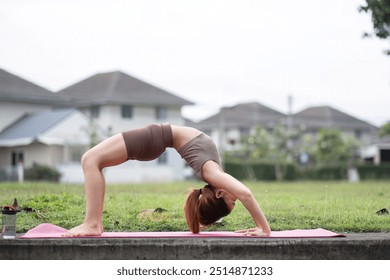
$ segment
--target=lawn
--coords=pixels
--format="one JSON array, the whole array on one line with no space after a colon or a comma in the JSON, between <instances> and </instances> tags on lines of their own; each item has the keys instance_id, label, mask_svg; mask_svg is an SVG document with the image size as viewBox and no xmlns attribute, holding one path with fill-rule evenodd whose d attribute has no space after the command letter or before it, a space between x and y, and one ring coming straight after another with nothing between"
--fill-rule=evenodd
<instances>
[{"instance_id":1,"label":"lawn","mask_svg":"<svg viewBox=\"0 0 390 280\"><path fill-rule=\"evenodd\" d=\"M312 181L284 183L274 182L246 182L247 186L252 190L266 215L273 230L302 229L319 227L338 232L390 232L390 215L377 215L377 211L384 208L390 209L390 181L374 181L357 183ZM104 224L106 231L181 231L188 230L183 216L183 206L187 191L191 188L199 188L203 184L199 182L178 182L171 183L108 185L105 199ZM47 183L0 183L0 205L11 204L14 198L17 198L20 206L31 211L23 211L17 215L17 232L22 233L41 223L52 223L65 228L70 228L79 224L83 221L85 210L85 197L82 185L70 185ZM252 219L241 203L237 202L235 210L220 223L205 230L235 230L253 227ZM143 210L161 208L162 211L144 214Z\"/></svg>"}]
</instances>

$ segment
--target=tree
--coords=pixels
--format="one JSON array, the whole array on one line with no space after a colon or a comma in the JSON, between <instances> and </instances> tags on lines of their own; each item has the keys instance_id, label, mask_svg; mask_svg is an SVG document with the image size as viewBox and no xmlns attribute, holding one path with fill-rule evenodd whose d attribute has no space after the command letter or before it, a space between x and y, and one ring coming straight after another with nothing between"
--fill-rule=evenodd
<instances>
[{"instance_id":1,"label":"tree","mask_svg":"<svg viewBox=\"0 0 390 280\"><path fill-rule=\"evenodd\" d=\"M260 126L256 126L254 133L243 138L243 150L245 151L246 155L249 159L252 159L267 158L270 150L270 137L268 132L264 128Z\"/></svg>"},{"instance_id":2,"label":"tree","mask_svg":"<svg viewBox=\"0 0 390 280\"><path fill-rule=\"evenodd\" d=\"M390 122L387 123L380 127L379 134L380 137L384 137L388 135L390 135Z\"/></svg>"},{"instance_id":3,"label":"tree","mask_svg":"<svg viewBox=\"0 0 390 280\"><path fill-rule=\"evenodd\" d=\"M335 129L320 129L318 136L316 154L317 165L322 165L328 166L335 165L350 165L353 158L358 145L356 143L353 139L343 138L342 134L339 130Z\"/></svg>"},{"instance_id":4,"label":"tree","mask_svg":"<svg viewBox=\"0 0 390 280\"><path fill-rule=\"evenodd\" d=\"M283 180L285 173L285 165L287 162L292 160L292 151L291 142L294 137L296 137L296 134L288 131L284 125L275 125L272 130L272 132L269 132L261 126L257 126L254 132L248 136L242 139L243 146L241 152L249 179L256 179L252 165L253 161L260 161L272 163L275 168L275 177L279 180Z\"/></svg>"},{"instance_id":5,"label":"tree","mask_svg":"<svg viewBox=\"0 0 390 280\"><path fill-rule=\"evenodd\" d=\"M111 130L109 129L105 130L100 127L96 121L91 118L90 119L88 125L89 126L83 127L83 132L85 133L89 140L89 148L91 148L95 146L99 143L105 138L112 136L111 134Z\"/></svg>"},{"instance_id":6,"label":"tree","mask_svg":"<svg viewBox=\"0 0 390 280\"><path fill-rule=\"evenodd\" d=\"M291 143L294 137L295 137L295 133L288 131L286 127L282 125L277 125L273 127L272 134L272 143L270 153L270 158L271 162L275 164L275 175L278 180L283 180L285 173L285 167L287 162L291 162L293 153L292 149L292 145Z\"/></svg>"},{"instance_id":7,"label":"tree","mask_svg":"<svg viewBox=\"0 0 390 280\"><path fill-rule=\"evenodd\" d=\"M260 126L256 126L254 133L247 136L243 137L242 141L243 145L241 152L243 153L244 164L249 180L255 180L256 176L252 165L253 160L268 158L269 153L270 149L270 137L268 133L264 128Z\"/></svg>"},{"instance_id":8,"label":"tree","mask_svg":"<svg viewBox=\"0 0 390 280\"><path fill-rule=\"evenodd\" d=\"M365 6L360 6L359 9L360 12L370 13L372 21L374 31L371 33L364 33L364 37L370 37L373 35L381 39L386 39L390 38L390 0L365 0L366 4ZM384 54L390 55L390 50L386 50Z\"/></svg>"}]
</instances>

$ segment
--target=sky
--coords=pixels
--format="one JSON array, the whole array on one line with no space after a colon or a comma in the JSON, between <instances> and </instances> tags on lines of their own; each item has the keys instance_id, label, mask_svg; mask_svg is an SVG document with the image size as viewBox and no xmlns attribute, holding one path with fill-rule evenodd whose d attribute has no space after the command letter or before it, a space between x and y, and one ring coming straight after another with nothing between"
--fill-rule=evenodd
<instances>
[{"instance_id":1,"label":"sky","mask_svg":"<svg viewBox=\"0 0 390 280\"><path fill-rule=\"evenodd\" d=\"M182 109L183 116L196 122L216 113L222 107L247 102L258 102L284 113L288 112L288 95L292 96L292 112L296 113L308 107L328 105L375 125L379 126L390 120L390 56L384 56L383 51L390 47L390 41L362 38L363 33L372 31L370 15L358 12L358 8L364 1L356 0L194 0L0 0L0 68L19 76L55 92L95 74L119 70L195 103Z\"/></svg>"}]
</instances>

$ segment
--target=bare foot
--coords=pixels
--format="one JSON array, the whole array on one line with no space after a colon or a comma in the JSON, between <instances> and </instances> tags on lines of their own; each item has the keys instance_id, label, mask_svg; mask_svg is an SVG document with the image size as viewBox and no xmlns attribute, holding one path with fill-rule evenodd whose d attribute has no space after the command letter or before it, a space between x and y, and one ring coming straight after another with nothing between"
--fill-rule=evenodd
<instances>
[{"instance_id":1,"label":"bare foot","mask_svg":"<svg viewBox=\"0 0 390 280\"><path fill-rule=\"evenodd\" d=\"M103 230L101 225L99 225L93 226L89 224L84 223L80 225L71 229L67 232L62 235L62 236L67 237L73 237L92 236L99 236L102 234Z\"/></svg>"}]
</instances>

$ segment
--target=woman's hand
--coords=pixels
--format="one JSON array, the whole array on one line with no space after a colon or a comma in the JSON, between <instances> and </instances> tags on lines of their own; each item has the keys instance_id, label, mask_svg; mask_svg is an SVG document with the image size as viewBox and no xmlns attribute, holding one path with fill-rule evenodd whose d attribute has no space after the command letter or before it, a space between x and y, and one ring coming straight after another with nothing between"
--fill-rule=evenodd
<instances>
[{"instance_id":1,"label":"woman's hand","mask_svg":"<svg viewBox=\"0 0 390 280\"><path fill-rule=\"evenodd\" d=\"M248 229L235 231L237 233L241 233L246 236L268 236L271 234L269 233L265 233L262 228L256 227L257 228L252 228Z\"/></svg>"}]
</instances>

